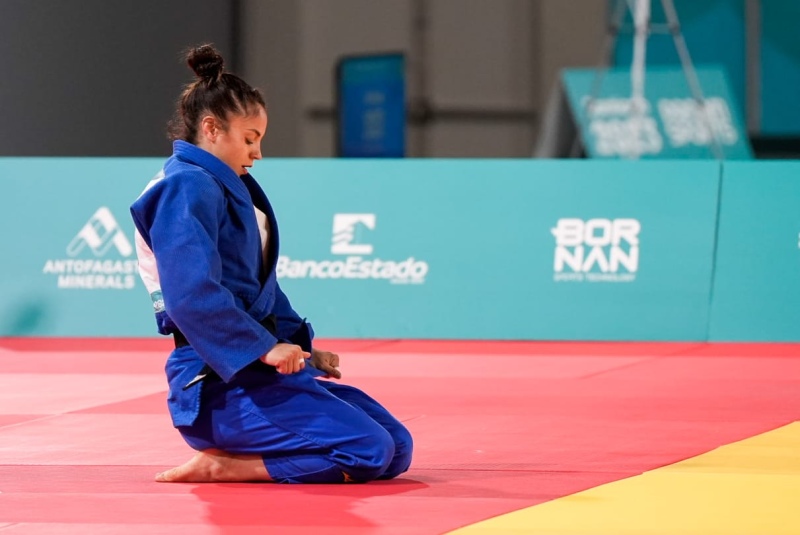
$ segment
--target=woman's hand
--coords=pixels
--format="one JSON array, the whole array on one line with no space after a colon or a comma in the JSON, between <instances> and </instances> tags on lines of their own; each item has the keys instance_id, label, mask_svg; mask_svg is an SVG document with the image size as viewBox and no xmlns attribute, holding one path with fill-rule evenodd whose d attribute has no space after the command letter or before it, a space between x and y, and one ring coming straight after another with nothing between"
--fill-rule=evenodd
<instances>
[{"instance_id":1,"label":"woman's hand","mask_svg":"<svg viewBox=\"0 0 800 535\"><path fill-rule=\"evenodd\" d=\"M325 377L339 379L341 378L341 374L338 369L339 363L339 356L336 354L331 352L314 349L312 347L311 359L310 363L315 368L326 373Z\"/></svg>"},{"instance_id":2,"label":"woman's hand","mask_svg":"<svg viewBox=\"0 0 800 535\"><path fill-rule=\"evenodd\" d=\"M290 374L295 373L301 370L305 367L305 358L311 357L309 353L303 351L301 347L296 345L284 343L278 343L265 355L261 357L262 362L275 367L280 374Z\"/></svg>"}]
</instances>

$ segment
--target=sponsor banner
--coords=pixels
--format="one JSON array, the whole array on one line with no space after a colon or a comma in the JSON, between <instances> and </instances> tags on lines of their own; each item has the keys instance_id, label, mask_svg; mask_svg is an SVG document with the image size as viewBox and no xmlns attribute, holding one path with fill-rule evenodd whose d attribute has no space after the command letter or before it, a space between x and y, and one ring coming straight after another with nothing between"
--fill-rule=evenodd
<instances>
[{"instance_id":1,"label":"sponsor banner","mask_svg":"<svg viewBox=\"0 0 800 535\"><path fill-rule=\"evenodd\" d=\"M278 278L299 279L313 278L346 279L373 279L384 280L394 283L423 283L428 269L428 263L410 257L404 260L387 260L373 257L373 245L369 243L360 243L356 241L362 224L366 230L375 230L377 216L373 213L361 214L344 214L338 213L333 215L331 253L331 259L321 260L311 260L293 259L285 255L278 256L277 273Z\"/></svg>"},{"instance_id":2,"label":"sponsor banner","mask_svg":"<svg viewBox=\"0 0 800 535\"><path fill-rule=\"evenodd\" d=\"M723 67L730 81L730 86L739 115L744 116L747 80L746 66L751 59L746 57L746 16L746 0L671 0L680 25L679 29L684 39L694 65L718 64ZM669 65L681 69L681 62L672 33L661 31L651 31L647 38L645 55L648 66ZM617 35L613 57L613 65L624 68L632 66L635 31L631 30L622 30ZM669 19L664 9L665 2L650 1L650 21L654 27L668 23ZM796 0L770 0L766 2L760 2L762 13L766 10L765 4L791 4ZM631 10L626 8L625 25L632 24ZM610 2L609 16L612 17L617 2Z\"/></svg>"},{"instance_id":3,"label":"sponsor banner","mask_svg":"<svg viewBox=\"0 0 800 535\"><path fill-rule=\"evenodd\" d=\"M729 162L724 164L717 252L709 332L709 339L713 341L800 341L800 162Z\"/></svg>"},{"instance_id":4,"label":"sponsor banner","mask_svg":"<svg viewBox=\"0 0 800 535\"><path fill-rule=\"evenodd\" d=\"M696 103L681 67L648 67L645 77L644 97L640 99L631 98L631 68L611 68L599 78L597 69L567 69L562 73L569 103L588 156L595 158L715 158L712 146L715 137L725 159L748 159L752 157L747 136L722 69L709 67L697 69L696 74L702 89L705 101L704 109ZM602 81L592 100L596 80Z\"/></svg>"},{"instance_id":5,"label":"sponsor banner","mask_svg":"<svg viewBox=\"0 0 800 535\"><path fill-rule=\"evenodd\" d=\"M703 340L706 334L719 174L717 162L665 162L410 160L396 162L307 160L263 162L258 170L281 221L280 281L298 311L311 320L320 336L378 338L658 340Z\"/></svg>"},{"instance_id":6,"label":"sponsor banner","mask_svg":"<svg viewBox=\"0 0 800 535\"><path fill-rule=\"evenodd\" d=\"M163 159L99 158L10 158L0 160L0 178L5 193L0 200L0 246L4 252L2 276L0 283L0 336L128 336L151 335L155 332L155 324L144 288L139 277L133 242L133 227L128 207L163 163Z\"/></svg>"},{"instance_id":7,"label":"sponsor banner","mask_svg":"<svg viewBox=\"0 0 800 535\"><path fill-rule=\"evenodd\" d=\"M719 175L717 162L473 160L274 160L259 162L253 171L273 202L280 223L281 255L278 260L278 279L298 312L324 337L563 340L702 340L706 337ZM164 159L0 159L0 177L8 194L0 198L4 267L0 291L0 335L91 336L156 336L151 302L136 270L129 206L160 168Z\"/></svg>"}]
</instances>

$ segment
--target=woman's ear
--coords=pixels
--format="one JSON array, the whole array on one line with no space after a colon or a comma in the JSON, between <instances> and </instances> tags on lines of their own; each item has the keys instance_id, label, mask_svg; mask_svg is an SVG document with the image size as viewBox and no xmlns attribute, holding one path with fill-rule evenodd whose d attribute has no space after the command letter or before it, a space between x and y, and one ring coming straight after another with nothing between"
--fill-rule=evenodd
<instances>
[{"instance_id":1,"label":"woman's ear","mask_svg":"<svg viewBox=\"0 0 800 535\"><path fill-rule=\"evenodd\" d=\"M202 118L201 123L201 131L206 139L213 143L216 139L219 130L219 126L216 118L212 115L207 115Z\"/></svg>"}]
</instances>

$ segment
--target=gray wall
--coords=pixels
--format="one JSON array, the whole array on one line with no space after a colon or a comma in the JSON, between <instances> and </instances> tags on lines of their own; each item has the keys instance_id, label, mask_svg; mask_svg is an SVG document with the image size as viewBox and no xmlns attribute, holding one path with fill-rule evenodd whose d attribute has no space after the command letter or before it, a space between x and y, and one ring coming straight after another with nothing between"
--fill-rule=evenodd
<instances>
[{"instance_id":1,"label":"gray wall","mask_svg":"<svg viewBox=\"0 0 800 535\"><path fill-rule=\"evenodd\" d=\"M173 104L183 84L191 81L193 75L181 60L181 51L191 44L208 41L216 43L225 54L232 54L232 2L219 0L0 0L0 105L5 126L0 131L0 156L62 155L111 156L169 154L170 146L165 134L166 124L173 112Z\"/></svg>"},{"instance_id":2,"label":"gray wall","mask_svg":"<svg viewBox=\"0 0 800 535\"><path fill-rule=\"evenodd\" d=\"M606 0L242 0L242 11L248 14L242 33L243 47L242 65L249 82L266 89L271 106L269 131L265 151L266 155L301 156L330 156L334 155L333 106L333 68L341 55L381 51L405 51L409 61L408 91L410 100L425 99L434 110L434 121L409 126L409 155L445 157L530 157L545 104L560 68L567 66L593 66L598 63L606 25Z\"/></svg>"},{"instance_id":3,"label":"gray wall","mask_svg":"<svg viewBox=\"0 0 800 535\"><path fill-rule=\"evenodd\" d=\"M162 155L170 152L164 129L182 85L191 80L191 73L180 60L181 49L200 42L215 42L238 73L267 94L270 122L264 149L267 156L332 156L334 152L333 111L333 68L339 55L389 50L406 52L410 63L409 97L430 103L436 120L410 128L409 156L530 157L547 97L560 67L595 65L603 35L606 1L599 0L0 0L0 100L7 127L0 130L0 156L57 155Z\"/></svg>"}]
</instances>

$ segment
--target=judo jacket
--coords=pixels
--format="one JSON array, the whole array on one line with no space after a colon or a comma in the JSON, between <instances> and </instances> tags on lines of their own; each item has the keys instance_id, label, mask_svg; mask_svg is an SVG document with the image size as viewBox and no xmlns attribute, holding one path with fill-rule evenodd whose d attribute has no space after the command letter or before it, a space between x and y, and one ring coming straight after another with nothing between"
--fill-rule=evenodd
<instances>
[{"instance_id":1,"label":"judo jacket","mask_svg":"<svg viewBox=\"0 0 800 535\"><path fill-rule=\"evenodd\" d=\"M130 209L136 229L136 240L140 274L151 296L159 332L163 334L182 333L190 346L177 348L169 357L166 368L170 389L169 405L175 426L191 425L198 415L202 382L186 387L204 368L212 370L227 383L268 352L280 341L299 345L310 352L313 333L310 325L295 312L276 280L276 266L279 248L278 228L274 212L264 192L249 173L240 177L226 164L201 148L184 141L174 141L173 154ZM260 232L254 207L266 215L268 235L267 250L263 252ZM274 335L261 324L270 314L277 321Z\"/></svg>"}]
</instances>

